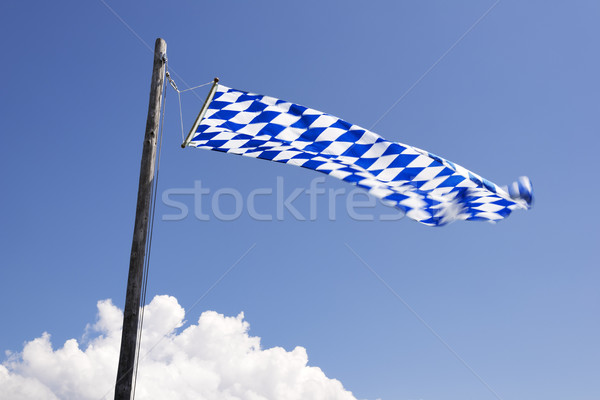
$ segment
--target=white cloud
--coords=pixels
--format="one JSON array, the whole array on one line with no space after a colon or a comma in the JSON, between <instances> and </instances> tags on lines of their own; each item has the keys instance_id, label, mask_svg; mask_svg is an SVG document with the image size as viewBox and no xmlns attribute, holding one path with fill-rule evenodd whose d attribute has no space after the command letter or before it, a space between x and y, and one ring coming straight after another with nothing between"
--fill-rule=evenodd
<instances>
[{"instance_id":1,"label":"white cloud","mask_svg":"<svg viewBox=\"0 0 600 400\"><path fill-rule=\"evenodd\" d=\"M179 332L177 328L183 327L185 312L174 297L157 295L146 308L136 399L272 400L346 400L355 399L337 380L327 378L320 368L307 366L307 354L305 348L297 347L291 351L278 347L261 349L260 338L248 336L249 325L242 312L236 317L226 317L213 311L204 311L197 322ZM53 350L48 332L25 344L22 353L9 355L7 360L0 366L0 400L18 400L22 399L53 400L114 398L113 392L121 333L122 313L110 300L98 301L98 319L95 324L87 327L83 346L74 339L67 340L62 348Z\"/></svg>"}]
</instances>

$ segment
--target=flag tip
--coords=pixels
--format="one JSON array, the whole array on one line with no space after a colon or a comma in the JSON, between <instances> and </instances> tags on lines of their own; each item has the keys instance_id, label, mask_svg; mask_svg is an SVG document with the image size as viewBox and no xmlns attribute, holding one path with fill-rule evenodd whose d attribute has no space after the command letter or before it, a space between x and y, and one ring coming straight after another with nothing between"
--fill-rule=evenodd
<instances>
[{"instance_id":1,"label":"flag tip","mask_svg":"<svg viewBox=\"0 0 600 400\"><path fill-rule=\"evenodd\" d=\"M218 83L219 82L219 78L217 77L215 77L214 80L215 83Z\"/></svg>"}]
</instances>

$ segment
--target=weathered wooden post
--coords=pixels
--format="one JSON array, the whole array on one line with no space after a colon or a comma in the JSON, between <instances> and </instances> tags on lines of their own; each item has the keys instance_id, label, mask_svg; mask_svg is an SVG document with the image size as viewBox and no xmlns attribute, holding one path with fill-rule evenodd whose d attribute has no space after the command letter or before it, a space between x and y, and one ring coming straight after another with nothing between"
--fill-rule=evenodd
<instances>
[{"instance_id":1,"label":"weathered wooden post","mask_svg":"<svg viewBox=\"0 0 600 400\"><path fill-rule=\"evenodd\" d=\"M154 177L156 147L160 118L166 63L166 42L159 37L155 42L154 60L151 84L148 114L142 154L136 213L131 252L125 304L121 345L115 390L115 400L130 400L135 362L136 348L144 263L152 189Z\"/></svg>"}]
</instances>

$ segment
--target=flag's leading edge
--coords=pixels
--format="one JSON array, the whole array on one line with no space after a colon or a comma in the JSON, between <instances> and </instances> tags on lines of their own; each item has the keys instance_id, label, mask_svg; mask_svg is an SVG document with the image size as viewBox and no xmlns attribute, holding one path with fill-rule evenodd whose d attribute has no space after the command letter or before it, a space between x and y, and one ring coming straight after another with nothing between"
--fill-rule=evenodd
<instances>
[{"instance_id":1,"label":"flag's leading edge","mask_svg":"<svg viewBox=\"0 0 600 400\"><path fill-rule=\"evenodd\" d=\"M427 225L439 226L457 220L482 220L495 221L506 217L515 209L528 209L532 202L532 188L528 178L522 177L507 189L503 189L460 166L435 155L411 146L386 140L374 133L333 116L306 107L267 96L253 94L218 85L216 92L203 118L193 133L189 146L197 147L300 166L322 172L364 188L372 195L403 210L408 217Z\"/></svg>"}]
</instances>

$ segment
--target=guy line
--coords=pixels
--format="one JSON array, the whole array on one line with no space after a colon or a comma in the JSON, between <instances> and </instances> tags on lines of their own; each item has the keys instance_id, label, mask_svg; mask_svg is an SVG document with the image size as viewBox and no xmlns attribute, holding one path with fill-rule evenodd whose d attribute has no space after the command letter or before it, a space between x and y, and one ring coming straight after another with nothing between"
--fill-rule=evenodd
<instances>
[{"instance_id":1,"label":"guy line","mask_svg":"<svg viewBox=\"0 0 600 400\"><path fill-rule=\"evenodd\" d=\"M456 359L458 359L481 383L499 400L503 400L497 392L493 390L491 386L478 374L475 371L449 344L422 318L386 281L347 243L344 243L351 253L378 279L424 326L452 353Z\"/></svg>"}]
</instances>

